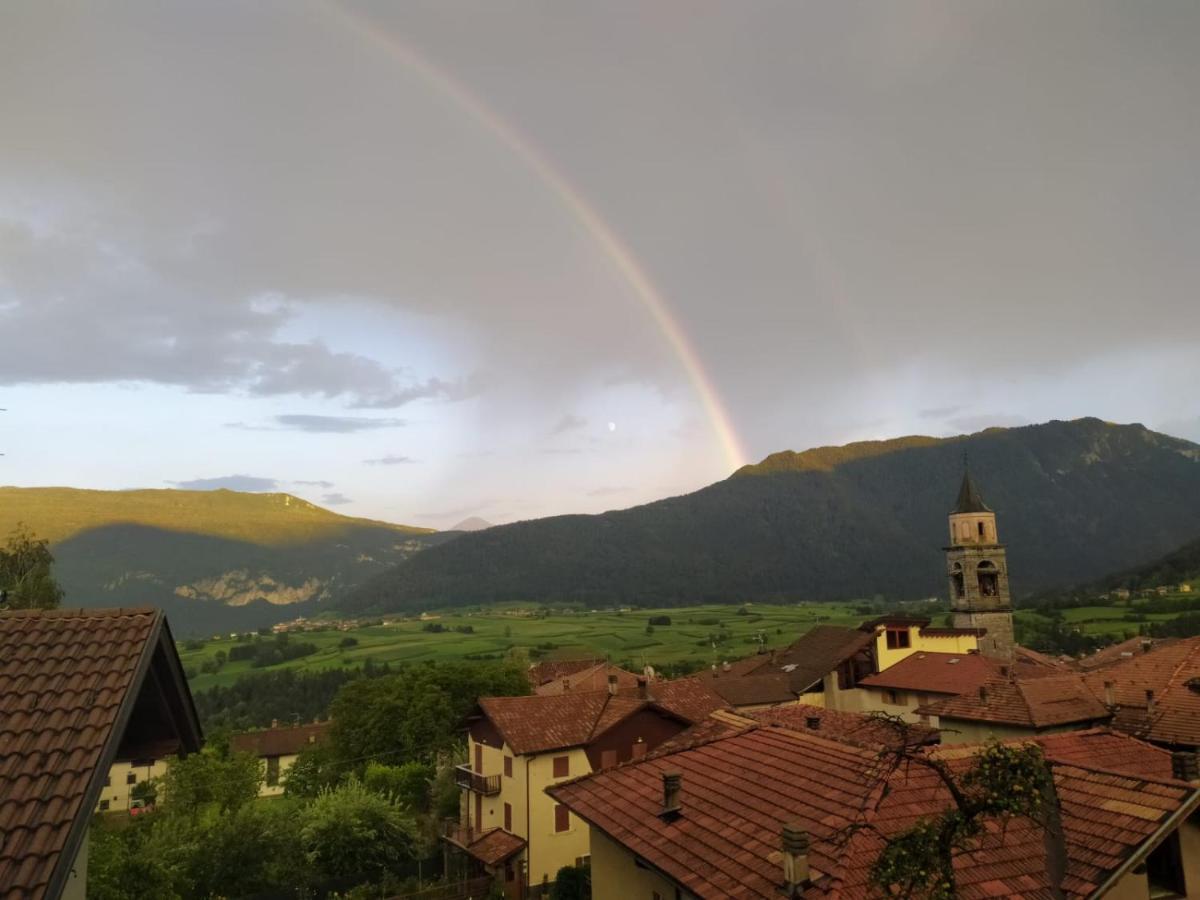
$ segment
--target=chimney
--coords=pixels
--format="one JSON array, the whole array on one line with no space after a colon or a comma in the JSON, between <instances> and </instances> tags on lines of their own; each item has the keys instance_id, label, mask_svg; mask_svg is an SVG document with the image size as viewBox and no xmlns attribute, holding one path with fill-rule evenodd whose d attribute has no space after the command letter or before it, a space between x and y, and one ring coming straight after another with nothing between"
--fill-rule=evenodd
<instances>
[{"instance_id":1,"label":"chimney","mask_svg":"<svg viewBox=\"0 0 1200 900\"><path fill-rule=\"evenodd\" d=\"M1143 639L1141 643L1141 648L1144 653L1149 653L1153 645L1151 640L1147 639Z\"/></svg>"},{"instance_id":2,"label":"chimney","mask_svg":"<svg viewBox=\"0 0 1200 900\"><path fill-rule=\"evenodd\" d=\"M639 677L637 680L638 695L640 699L646 700L650 699L648 687L648 680L644 677Z\"/></svg>"},{"instance_id":3,"label":"chimney","mask_svg":"<svg viewBox=\"0 0 1200 900\"><path fill-rule=\"evenodd\" d=\"M821 721L820 716L806 716L806 727L811 730L819 730Z\"/></svg>"},{"instance_id":4,"label":"chimney","mask_svg":"<svg viewBox=\"0 0 1200 900\"><path fill-rule=\"evenodd\" d=\"M785 825L782 830L782 856L783 878L785 890L789 897L795 896L798 890L808 884L810 879L808 855L809 839L807 832L796 822Z\"/></svg>"},{"instance_id":5,"label":"chimney","mask_svg":"<svg viewBox=\"0 0 1200 900\"><path fill-rule=\"evenodd\" d=\"M1195 751L1176 751L1171 753L1172 777L1178 780L1195 783L1200 782L1200 758Z\"/></svg>"},{"instance_id":6,"label":"chimney","mask_svg":"<svg viewBox=\"0 0 1200 900\"><path fill-rule=\"evenodd\" d=\"M564 677L561 681L562 683L562 688L563 692L569 691L570 687L570 681L568 677Z\"/></svg>"},{"instance_id":7,"label":"chimney","mask_svg":"<svg viewBox=\"0 0 1200 900\"><path fill-rule=\"evenodd\" d=\"M1146 713L1148 717L1153 716L1155 711L1154 698L1154 691L1150 689L1145 690L1146 702Z\"/></svg>"},{"instance_id":8,"label":"chimney","mask_svg":"<svg viewBox=\"0 0 1200 900\"><path fill-rule=\"evenodd\" d=\"M1115 690L1115 685L1113 681L1109 680L1104 682L1104 701L1106 706L1113 709L1116 705Z\"/></svg>"},{"instance_id":9,"label":"chimney","mask_svg":"<svg viewBox=\"0 0 1200 900\"><path fill-rule=\"evenodd\" d=\"M618 691L618 678L616 674L608 674L608 691L610 695L616 695Z\"/></svg>"},{"instance_id":10,"label":"chimney","mask_svg":"<svg viewBox=\"0 0 1200 900\"><path fill-rule=\"evenodd\" d=\"M988 693L986 685L980 685L979 690L979 698L981 702L986 702L988 698Z\"/></svg>"},{"instance_id":11,"label":"chimney","mask_svg":"<svg viewBox=\"0 0 1200 900\"><path fill-rule=\"evenodd\" d=\"M1001 665L999 668L1000 675L1006 678L1009 676L1010 672L1008 665Z\"/></svg>"},{"instance_id":12,"label":"chimney","mask_svg":"<svg viewBox=\"0 0 1200 900\"><path fill-rule=\"evenodd\" d=\"M725 671L729 671L731 668L730 662L726 661L722 663L722 669Z\"/></svg>"},{"instance_id":13,"label":"chimney","mask_svg":"<svg viewBox=\"0 0 1200 900\"><path fill-rule=\"evenodd\" d=\"M275 729L279 727L279 720L277 719L272 719L271 724L271 729Z\"/></svg>"},{"instance_id":14,"label":"chimney","mask_svg":"<svg viewBox=\"0 0 1200 900\"><path fill-rule=\"evenodd\" d=\"M663 807L659 814L662 819L673 820L681 814L681 804L680 800L682 781L682 774L676 771L662 773L663 793Z\"/></svg>"}]
</instances>

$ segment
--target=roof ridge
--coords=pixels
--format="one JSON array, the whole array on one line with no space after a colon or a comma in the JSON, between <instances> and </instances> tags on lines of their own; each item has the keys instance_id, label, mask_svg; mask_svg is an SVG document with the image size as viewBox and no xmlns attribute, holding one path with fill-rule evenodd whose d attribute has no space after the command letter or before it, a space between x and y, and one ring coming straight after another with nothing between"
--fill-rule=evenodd
<instances>
[{"instance_id":1,"label":"roof ridge","mask_svg":"<svg viewBox=\"0 0 1200 900\"><path fill-rule=\"evenodd\" d=\"M50 609L20 609L0 610L0 617L17 618L104 618L109 617L162 614L161 610L152 606L141 606L137 607L73 607Z\"/></svg>"},{"instance_id":2,"label":"roof ridge","mask_svg":"<svg viewBox=\"0 0 1200 900\"><path fill-rule=\"evenodd\" d=\"M1192 783L1175 779L1134 773L1106 767L1058 759L1047 753L1043 747L1043 756L1053 766L1077 769L1081 771L1092 772L1111 777L1119 777L1129 781L1144 782L1177 788L1186 788L1190 790L1200 790Z\"/></svg>"}]
</instances>

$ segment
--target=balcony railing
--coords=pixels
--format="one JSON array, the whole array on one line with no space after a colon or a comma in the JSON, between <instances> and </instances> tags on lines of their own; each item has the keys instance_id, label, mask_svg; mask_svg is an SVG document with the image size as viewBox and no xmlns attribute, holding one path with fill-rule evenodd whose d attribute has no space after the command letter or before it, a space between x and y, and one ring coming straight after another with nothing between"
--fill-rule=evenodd
<instances>
[{"instance_id":1,"label":"balcony railing","mask_svg":"<svg viewBox=\"0 0 1200 900\"><path fill-rule=\"evenodd\" d=\"M487 796L492 796L500 793L501 775L493 775L485 776L474 772L469 766L460 765L455 768L456 776L456 783L460 788Z\"/></svg>"}]
</instances>

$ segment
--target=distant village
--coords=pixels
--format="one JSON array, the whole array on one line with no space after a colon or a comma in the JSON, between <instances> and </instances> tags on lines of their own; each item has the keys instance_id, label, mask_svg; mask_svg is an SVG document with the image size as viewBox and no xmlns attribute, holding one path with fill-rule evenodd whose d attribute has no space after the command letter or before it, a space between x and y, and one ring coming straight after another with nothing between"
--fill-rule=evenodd
<instances>
[{"instance_id":1,"label":"distant village","mask_svg":"<svg viewBox=\"0 0 1200 900\"><path fill-rule=\"evenodd\" d=\"M543 659L529 666L525 696L478 696L458 728L464 750L451 764L459 811L436 828L441 870L409 897L600 898L864 898L878 896L1200 898L1200 638L1135 637L1081 658L1059 658L1015 643L1007 557L995 515L967 473L948 523L945 563L951 622L891 614L848 626L819 624L790 643L680 678L664 679L650 667L634 672L601 658ZM173 802L154 790L178 758L201 751L204 737L166 619L154 610L13 611L0 616L5 746L0 779L0 884L6 897L88 897L89 823L93 816L150 817ZM330 721L281 724L232 736L228 751L259 760L258 793L266 800L285 794L301 760L330 741ZM274 626L276 633L360 627L361 621L296 620ZM1190 592L1183 583L1157 592Z\"/></svg>"}]
</instances>

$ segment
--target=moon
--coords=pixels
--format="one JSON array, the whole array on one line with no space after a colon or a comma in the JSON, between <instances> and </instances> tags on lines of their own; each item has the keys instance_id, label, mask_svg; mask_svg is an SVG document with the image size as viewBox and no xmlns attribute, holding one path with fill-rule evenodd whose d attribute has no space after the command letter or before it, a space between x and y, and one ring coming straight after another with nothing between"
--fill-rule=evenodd
<instances>
[{"instance_id":1,"label":"moon","mask_svg":"<svg viewBox=\"0 0 1200 900\"><path fill-rule=\"evenodd\" d=\"M609 421L607 424L608 432L615 432L617 426L615 422Z\"/></svg>"}]
</instances>

